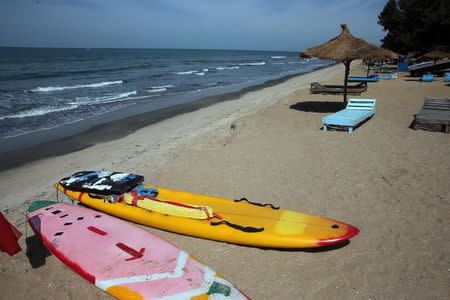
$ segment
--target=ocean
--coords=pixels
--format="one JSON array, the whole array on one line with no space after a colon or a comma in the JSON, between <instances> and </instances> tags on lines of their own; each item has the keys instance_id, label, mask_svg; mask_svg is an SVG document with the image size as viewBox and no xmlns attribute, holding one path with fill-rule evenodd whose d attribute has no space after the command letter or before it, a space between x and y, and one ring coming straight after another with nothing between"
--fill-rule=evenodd
<instances>
[{"instance_id":1,"label":"ocean","mask_svg":"<svg viewBox=\"0 0 450 300\"><path fill-rule=\"evenodd\" d=\"M6 48L0 48L0 140L95 119L107 121L110 113L116 111L147 112L213 95L217 95L237 91L275 79L308 72L329 65L333 62L316 59L300 59L297 52L210 50L154 49L88 49L28 48Z\"/></svg>"}]
</instances>

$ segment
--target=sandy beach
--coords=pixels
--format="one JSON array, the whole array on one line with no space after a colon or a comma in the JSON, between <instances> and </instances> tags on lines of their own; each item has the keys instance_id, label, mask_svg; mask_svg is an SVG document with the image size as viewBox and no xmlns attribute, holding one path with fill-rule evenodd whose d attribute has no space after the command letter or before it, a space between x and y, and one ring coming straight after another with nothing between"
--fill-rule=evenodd
<instances>
[{"instance_id":1,"label":"sandy beach","mask_svg":"<svg viewBox=\"0 0 450 300\"><path fill-rule=\"evenodd\" d=\"M350 134L340 131L321 131L321 118L332 111L314 112L320 102L342 102L342 96L309 94L310 82L341 84L344 73L342 63L293 78L279 84L248 92L238 97L173 117L131 132L124 137L96 144L77 151L32 162L0 172L0 186L3 195L0 208L6 217L24 233L19 242L23 251L12 258L3 253L0 257L0 299L109 299L107 295L77 275L53 256L46 257L44 265L33 269L28 260L26 237L34 235L24 220L27 204L36 199L57 199L52 183L77 171L101 169L123 171L144 175L147 182L159 186L234 199L243 197L260 202L269 202L284 208L332 218L357 226L361 231L349 244L334 249L291 251L245 247L189 237L141 226L148 231L164 238L198 258L225 277L253 299L450 299L450 136L443 133L409 129L414 114L420 111L425 96L450 97L450 88L439 78L436 82L422 83L401 73L398 79L369 84L367 92L351 98L377 98L377 111L375 116ZM366 74L359 63L353 63L352 75Z\"/></svg>"}]
</instances>

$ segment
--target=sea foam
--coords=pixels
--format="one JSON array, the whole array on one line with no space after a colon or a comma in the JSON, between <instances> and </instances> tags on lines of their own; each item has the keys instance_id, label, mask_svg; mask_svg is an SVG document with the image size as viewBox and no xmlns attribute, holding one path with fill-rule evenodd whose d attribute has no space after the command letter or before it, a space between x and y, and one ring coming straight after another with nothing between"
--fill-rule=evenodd
<instances>
[{"instance_id":1,"label":"sea foam","mask_svg":"<svg viewBox=\"0 0 450 300\"><path fill-rule=\"evenodd\" d=\"M117 102L121 101L125 101L127 97L138 94L137 93L137 91L130 91L132 92L119 93L106 96L97 97L93 98L89 97L80 97L76 98L78 101L68 103L71 105L79 105L77 106L86 105L93 105L109 103Z\"/></svg>"},{"instance_id":2,"label":"sea foam","mask_svg":"<svg viewBox=\"0 0 450 300\"><path fill-rule=\"evenodd\" d=\"M162 92L167 90L167 88L163 87L159 88L154 88L146 89L146 91L151 93Z\"/></svg>"},{"instance_id":3,"label":"sea foam","mask_svg":"<svg viewBox=\"0 0 450 300\"><path fill-rule=\"evenodd\" d=\"M239 66L224 67L221 66L219 67L214 68L217 70L226 70L239 69Z\"/></svg>"},{"instance_id":4,"label":"sea foam","mask_svg":"<svg viewBox=\"0 0 450 300\"><path fill-rule=\"evenodd\" d=\"M180 75L185 75L197 73L197 71L195 70L191 71L188 71L176 72L173 74Z\"/></svg>"},{"instance_id":5,"label":"sea foam","mask_svg":"<svg viewBox=\"0 0 450 300\"><path fill-rule=\"evenodd\" d=\"M174 86L171 84L167 85L163 85L157 86L153 86L147 89L144 90L151 93L159 92L162 92L168 90L166 89L171 88Z\"/></svg>"},{"instance_id":6,"label":"sea foam","mask_svg":"<svg viewBox=\"0 0 450 300\"><path fill-rule=\"evenodd\" d=\"M267 63L264 61L260 61L262 62L252 62L242 63L238 65L245 66L253 66L264 65Z\"/></svg>"},{"instance_id":7,"label":"sea foam","mask_svg":"<svg viewBox=\"0 0 450 300\"><path fill-rule=\"evenodd\" d=\"M174 86L171 84L168 85L154 86L151 87L151 89L167 88L171 88Z\"/></svg>"},{"instance_id":8,"label":"sea foam","mask_svg":"<svg viewBox=\"0 0 450 300\"><path fill-rule=\"evenodd\" d=\"M122 84L124 80L120 80L118 81L110 81L97 83L87 84L83 84L68 86L56 86L40 87L30 90L33 92L49 92L60 91L70 89L91 88L96 88L101 87L118 84Z\"/></svg>"},{"instance_id":9,"label":"sea foam","mask_svg":"<svg viewBox=\"0 0 450 300\"><path fill-rule=\"evenodd\" d=\"M33 109L24 111L14 114L12 114L4 116L0 116L0 120L8 119L12 119L23 118L40 116L55 112L65 111L68 110L72 110L78 108L78 105L68 105L70 106L54 107L49 107L47 106Z\"/></svg>"}]
</instances>

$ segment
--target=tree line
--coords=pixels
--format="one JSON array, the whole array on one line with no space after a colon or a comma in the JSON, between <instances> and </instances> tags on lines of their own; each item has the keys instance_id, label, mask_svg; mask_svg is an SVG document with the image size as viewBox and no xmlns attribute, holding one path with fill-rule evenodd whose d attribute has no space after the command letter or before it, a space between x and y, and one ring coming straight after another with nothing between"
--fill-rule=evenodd
<instances>
[{"instance_id":1,"label":"tree line","mask_svg":"<svg viewBox=\"0 0 450 300\"><path fill-rule=\"evenodd\" d=\"M382 46L398 53L406 54L409 52L425 51L436 46L443 46L450 50L450 0L388 0L378 17L378 22L388 34L382 39Z\"/></svg>"}]
</instances>

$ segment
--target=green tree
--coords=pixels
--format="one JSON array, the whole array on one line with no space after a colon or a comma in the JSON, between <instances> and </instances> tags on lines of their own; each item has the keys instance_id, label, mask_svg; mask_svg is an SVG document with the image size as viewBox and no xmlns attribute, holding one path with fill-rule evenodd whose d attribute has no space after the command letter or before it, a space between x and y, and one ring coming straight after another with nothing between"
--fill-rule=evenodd
<instances>
[{"instance_id":1,"label":"green tree","mask_svg":"<svg viewBox=\"0 0 450 300\"><path fill-rule=\"evenodd\" d=\"M437 46L450 46L450 0L388 0L378 17L378 22L388 34L382 39L382 46L401 53L406 53L409 51L422 51Z\"/></svg>"}]
</instances>

